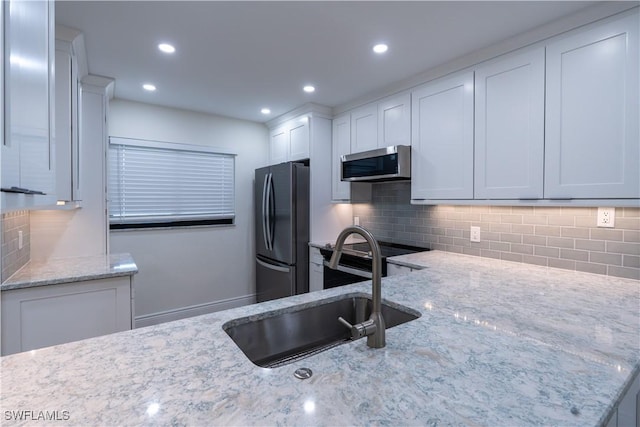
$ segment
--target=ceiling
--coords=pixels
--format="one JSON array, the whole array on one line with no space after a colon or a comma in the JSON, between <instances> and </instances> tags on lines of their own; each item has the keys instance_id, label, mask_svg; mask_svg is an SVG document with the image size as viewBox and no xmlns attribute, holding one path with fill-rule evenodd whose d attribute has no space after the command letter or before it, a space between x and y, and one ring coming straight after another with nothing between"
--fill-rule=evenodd
<instances>
[{"instance_id":1,"label":"ceiling","mask_svg":"<svg viewBox=\"0 0 640 427\"><path fill-rule=\"evenodd\" d=\"M464 55L583 9L595 3L582 1L496 2L376 1L286 2L204 1L58 1L56 5L56 23L82 30L85 36L90 73L116 78L114 97L261 122L265 122L308 102L334 107ZM161 53L156 47L161 42L173 43L177 50L172 56ZM372 46L380 41L389 44L389 51L383 55L372 53ZM158 88L154 93L143 90L142 83L152 83ZM316 93L308 94L301 90L305 84L315 85ZM259 112L266 106L273 112L268 117Z\"/></svg>"}]
</instances>

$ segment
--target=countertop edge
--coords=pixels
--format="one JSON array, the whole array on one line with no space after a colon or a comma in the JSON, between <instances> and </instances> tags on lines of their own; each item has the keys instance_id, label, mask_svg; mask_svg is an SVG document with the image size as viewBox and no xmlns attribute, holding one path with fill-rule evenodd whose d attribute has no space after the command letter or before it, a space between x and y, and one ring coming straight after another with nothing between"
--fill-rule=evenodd
<instances>
[{"instance_id":1,"label":"countertop edge","mask_svg":"<svg viewBox=\"0 0 640 427\"><path fill-rule=\"evenodd\" d=\"M118 253L120 254L101 255L85 257L75 257L54 259L41 263L28 263L0 285L0 291L5 291L72 283L90 280L94 280L135 275L139 270L132 257L129 253Z\"/></svg>"}]
</instances>

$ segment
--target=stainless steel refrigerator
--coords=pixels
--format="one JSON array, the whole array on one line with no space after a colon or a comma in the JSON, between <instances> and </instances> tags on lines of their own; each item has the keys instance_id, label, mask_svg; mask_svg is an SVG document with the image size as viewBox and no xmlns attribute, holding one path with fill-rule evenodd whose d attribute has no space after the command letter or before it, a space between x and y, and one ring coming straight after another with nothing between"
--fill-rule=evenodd
<instances>
[{"instance_id":1,"label":"stainless steel refrigerator","mask_svg":"<svg viewBox=\"0 0 640 427\"><path fill-rule=\"evenodd\" d=\"M261 302L307 292L309 291L308 278L309 202L309 167L299 163L288 162L255 170L255 201L256 285L257 301Z\"/></svg>"}]
</instances>

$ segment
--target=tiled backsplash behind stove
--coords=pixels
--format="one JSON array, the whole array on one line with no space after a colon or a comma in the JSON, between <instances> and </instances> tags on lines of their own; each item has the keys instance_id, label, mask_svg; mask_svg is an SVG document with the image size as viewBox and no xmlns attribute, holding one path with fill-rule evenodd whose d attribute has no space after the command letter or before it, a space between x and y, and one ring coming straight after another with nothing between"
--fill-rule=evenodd
<instances>
[{"instance_id":1,"label":"tiled backsplash behind stove","mask_svg":"<svg viewBox=\"0 0 640 427\"><path fill-rule=\"evenodd\" d=\"M30 260L30 218L29 211L18 211L7 213L1 215L2 225L1 242L2 246L1 275L1 281L4 281L12 275ZM22 231L23 239L23 246L19 250L19 231Z\"/></svg>"},{"instance_id":2,"label":"tiled backsplash behind stove","mask_svg":"<svg viewBox=\"0 0 640 427\"><path fill-rule=\"evenodd\" d=\"M428 247L434 249L560 268L628 278L640 279L640 208L616 208L615 228L596 228L597 207L467 206L430 206L410 204L410 182L392 183L373 184L372 203L353 205L353 216L359 216L361 225L370 230L379 239L394 242ZM481 226L481 243L470 242L470 226Z\"/></svg>"}]
</instances>

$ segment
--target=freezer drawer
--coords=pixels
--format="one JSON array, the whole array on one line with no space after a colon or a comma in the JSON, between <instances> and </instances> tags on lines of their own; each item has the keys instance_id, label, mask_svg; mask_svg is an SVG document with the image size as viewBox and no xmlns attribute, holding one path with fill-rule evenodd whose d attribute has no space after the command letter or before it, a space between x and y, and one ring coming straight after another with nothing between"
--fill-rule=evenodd
<instances>
[{"instance_id":1,"label":"freezer drawer","mask_svg":"<svg viewBox=\"0 0 640 427\"><path fill-rule=\"evenodd\" d=\"M262 302L289 296L296 294L296 267L282 264L276 264L264 259L256 258L256 284L257 302Z\"/></svg>"}]
</instances>

